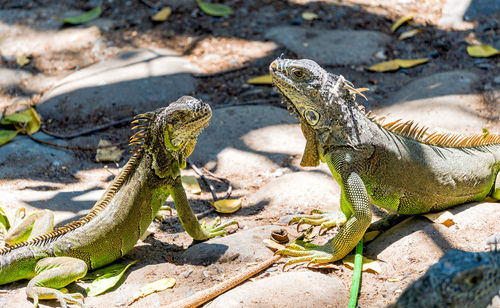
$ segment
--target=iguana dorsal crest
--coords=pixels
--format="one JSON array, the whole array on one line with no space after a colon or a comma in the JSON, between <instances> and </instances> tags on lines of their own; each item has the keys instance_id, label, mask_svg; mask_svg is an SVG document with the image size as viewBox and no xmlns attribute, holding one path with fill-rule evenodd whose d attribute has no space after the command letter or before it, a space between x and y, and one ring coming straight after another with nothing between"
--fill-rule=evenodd
<instances>
[{"instance_id":1,"label":"iguana dorsal crest","mask_svg":"<svg viewBox=\"0 0 500 308\"><path fill-rule=\"evenodd\" d=\"M386 117L377 117L369 113L365 115L371 120L382 128L399 136L410 139L426 144L435 146L446 147L462 148L484 146L494 144L500 144L500 135L487 133L479 134L465 135L457 133L449 133L429 132L430 128L418 124L413 121L405 121L401 119L388 123L384 123Z\"/></svg>"}]
</instances>

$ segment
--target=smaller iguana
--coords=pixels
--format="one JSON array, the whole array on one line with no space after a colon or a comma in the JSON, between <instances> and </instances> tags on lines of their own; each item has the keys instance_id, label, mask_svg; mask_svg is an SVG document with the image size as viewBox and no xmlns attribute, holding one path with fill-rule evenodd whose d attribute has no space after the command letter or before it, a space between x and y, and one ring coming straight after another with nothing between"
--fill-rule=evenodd
<instances>
[{"instance_id":1,"label":"smaller iguana","mask_svg":"<svg viewBox=\"0 0 500 308\"><path fill-rule=\"evenodd\" d=\"M491 302L495 295L500 295L500 251L496 250L489 252L468 252L453 249L448 251L436 264L432 265L429 269L423 276L406 288L395 304L388 307L393 308L439 308L443 307L458 308L466 307L481 308L486 308Z\"/></svg>"},{"instance_id":2,"label":"smaller iguana","mask_svg":"<svg viewBox=\"0 0 500 308\"><path fill-rule=\"evenodd\" d=\"M299 119L306 143L301 166L317 166L320 161L326 162L333 176L341 187L340 210L331 212L323 212L313 215L295 217L292 221L329 228L337 225L342 226L334 238L323 246L299 242L281 250L279 254L296 257L288 260L287 264L307 261L321 263L333 262L342 258L353 249L362 237L370 224L372 217L371 203L397 213L411 215L438 211L468 202L479 201L489 197L500 200L500 134L478 134L469 136L458 134L433 132L410 121L395 121L384 125L381 120L368 115L355 101L355 94L361 92L342 76L330 74L314 61L306 59L295 60L278 58L270 64L270 72L274 86L283 94L288 107Z\"/></svg>"},{"instance_id":3,"label":"smaller iguana","mask_svg":"<svg viewBox=\"0 0 500 308\"><path fill-rule=\"evenodd\" d=\"M192 153L198 136L209 123L211 116L210 106L192 97L184 96L164 108L137 116L133 122L139 130L131 139L131 144L136 146L134 154L100 199L85 217L49 232L36 236L31 239L0 249L0 285L23 279L30 279L26 290L27 296L33 299L35 307L40 299L57 299L64 308L69 301L84 306L81 293L65 294L57 290L84 276L88 269L94 269L109 264L127 253L144 233L169 195L173 197L179 218L186 232L196 240L203 240L226 233L224 228L237 222L232 221L218 227L214 225L207 227L201 226L191 209L181 182L180 169L185 167L187 157ZM16 236L9 235L11 242L15 242L17 236L27 236L23 231L16 230Z\"/></svg>"}]
</instances>

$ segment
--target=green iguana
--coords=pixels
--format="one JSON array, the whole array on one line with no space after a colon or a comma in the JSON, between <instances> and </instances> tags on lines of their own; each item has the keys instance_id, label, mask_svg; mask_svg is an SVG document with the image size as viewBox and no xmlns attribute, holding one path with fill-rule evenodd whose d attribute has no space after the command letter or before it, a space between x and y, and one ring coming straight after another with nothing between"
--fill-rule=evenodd
<instances>
[{"instance_id":1,"label":"green iguana","mask_svg":"<svg viewBox=\"0 0 500 308\"><path fill-rule=\"evenodd\" d=\"M485 308L491 303L494 296L500 293L500 251L484 252L467 252L460 250L450 250L420 278L409 286L402 294L396 303L388 307L391 308L428 308L453 307L460 308L464 307Z\"/></svg>"},{"instance_id":2,"label":"green iguana","mask_svg":"<svg viewBox=\"0 0 500 308\"><path fill-rule=\"evenodd\" d=\"M202 227L191 209L181 182L180 169L185 167L187 157L192 153L198 136L209 123L211 116L211 110L209 105L191 97L184 96L164 108L137 116L132 123L137 124L133 129L141 129L131 137L131 144L135 146L133 155L101 198L85 217L49 232L5 248L0 249L0 285L23 279L30 279L26 290L27 296L33 298L36 307L39 299L56 298L64 308L69 301L84 306L80 293L64 294L57 290L84 276L88 269L94 269L110 263L123 256L132 248L151 223L169 195L172 195L180 221L189 235L196 240L203 240L226 233L224 228L237 222L232 221L221 226Z\"/></svg>"},{"instance_id":3,"label":"green iguana","mask_svg":"<svg viewBox=\"0 0 500 308\"><path fill-rule=\"evenodd\" d=\"M335 237L323 246L300 242L293 244L277 253L294 257L287 264L306 261L324 263L339 260L352 250L360 240L371 222L372 214L370 203L401 214L419 214L442 210L463 203L482 200L488 196L500 200L500 180L497 176L500 168L500 135L491 134L466 136L449 133L430 133L427 128L418 126L411 121L405 122L399 120L384 125L381 120L366 114L355 101L355 94L361 92L341 76L330 74L313 61L305 59L293 60L279 58L270 64L270 72L274 86L283 94L290 110L298 116L306 142L301 166L317 166L320 160L326 163L341 188L340 210L295 217L291 221L329 228L336 225L343 225Z\"/></svg>"}]
</instances>

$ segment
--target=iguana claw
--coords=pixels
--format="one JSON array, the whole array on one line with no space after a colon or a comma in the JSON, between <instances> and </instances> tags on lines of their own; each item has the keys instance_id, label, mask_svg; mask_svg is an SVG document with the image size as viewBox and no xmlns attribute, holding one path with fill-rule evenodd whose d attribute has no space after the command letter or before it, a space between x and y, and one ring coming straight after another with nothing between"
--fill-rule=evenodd
<instances>
[{"instance_id":1,"label":"iguana claw","mask_svg":"<svg viewBox=\"0 0 500 308\"><path fill-rule=\"evenodd\" d=\"M314 214L308 215L301 215L293 217L288 224L292 224L298 222L297 227L297 232L302 224L316 225L314 226L320 225L319 233L321 234L322 230L327 230L335 226L339 227L345 224L347 219L344 213L340 210L330 211L326 211L318 209L314 209L310 212Z\"/></svg>"},{"instance_id":2,"label":"iguana claw","mask_svg":"<svg viewBox=\"0 0 500 308\"><path fill-rule=\"evenodd\" d=\"M201 222L201 227L205 232L208 236L208 238L212 238L220 235L224 235L227 234L227 230L224 229L228 227L228 226L236 224L238 228L239 226L238 221L234 220L227 222L224 224L217 226L218 225L220 221L220 217L217 217L215 221L211 224L208 226L206 225L206 221Z\"/></svg>"},{"instance_id":3,"label":"iguana claw","mask_svg":"<svg viewBox=\"0 0 500 308\"><path fill-rule=\"evenodd\" d=\"M289 245L285 248L280 250L275 253L284 256L290 256L295 257L288 259L283 268L283 272L286 268L286 267L292 264L309 261L308 266L312 263L327 263L331 262L336 261L335 255L330 246L326 245L322 246L300 241L296 241L296 242Z\"/></svg>"}]
</instances>

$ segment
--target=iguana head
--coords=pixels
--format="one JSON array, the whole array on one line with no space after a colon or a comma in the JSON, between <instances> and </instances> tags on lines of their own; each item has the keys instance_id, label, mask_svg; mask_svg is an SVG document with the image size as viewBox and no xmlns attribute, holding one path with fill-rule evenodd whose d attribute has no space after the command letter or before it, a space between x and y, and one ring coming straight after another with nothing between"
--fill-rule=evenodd
<instances>
[{"instance_id":1,"label":"iguana head","mask_svg":"<svg viewBox=\"0 0 500 308\"><path fill-rule=\"evenodd\" d=\"M302 166L317 166L324 150L326 143L335 143L335 138L345 134L346 119L349 113L345 111L353 106L358 107L354 101L354 95L348 90L349 84L343 77L330 74L313 61L307 59L295 60L278 58L270 64L270 72L274 86L282 93L287 104L288 109L292 111L298 116L302 130L306 139L306 146L301 163Z\"/></svg>"},{"instance_id":2,"label":"iguana head","mask_svg":"<svg viewBox=\"0 0 500 308\"><path fill-rule=\"evenodd\" d=\"M138 115L133 123L140 124L134 128L143 129L133 136L131 142L139 142L140 147L153 156L153 161L152 167L157 175L161 177L169 176L175 176L172 172L185 167L187 157L191 154L194 149L196 142L198 136L209 123L212 114L210 106L202 101L189 96L183 96L168 106L142 115Z\"/></svg>"}]
</instances>

